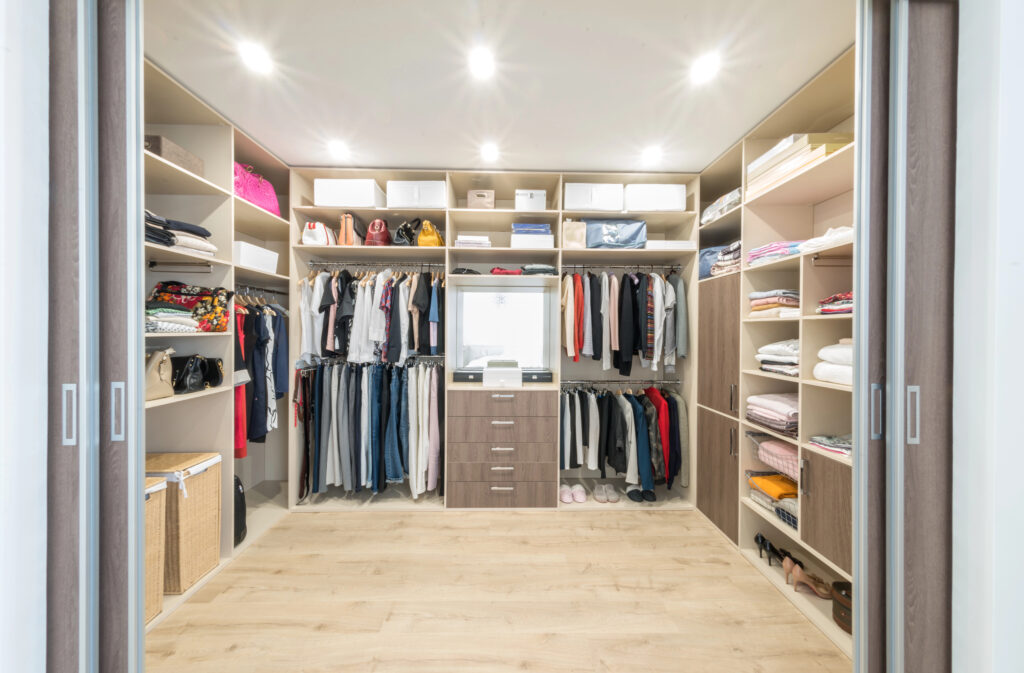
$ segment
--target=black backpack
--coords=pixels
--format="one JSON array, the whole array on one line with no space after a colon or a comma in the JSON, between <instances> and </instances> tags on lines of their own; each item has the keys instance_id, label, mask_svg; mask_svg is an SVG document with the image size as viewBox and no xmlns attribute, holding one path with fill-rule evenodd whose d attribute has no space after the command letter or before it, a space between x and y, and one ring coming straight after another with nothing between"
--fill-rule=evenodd
<instances>
[{"instance_id":1,"label":"black backpack","mask_svg":"<svg viewBox=\"0 0 1024 673\"><path fill-rule=\"evenodd\" d=\"M243 485L239 477L235 474L234 479L234 545L236 546L242 542L245 538L247 533L246 520L246 503Z\"/></svg>"}]
</instances>

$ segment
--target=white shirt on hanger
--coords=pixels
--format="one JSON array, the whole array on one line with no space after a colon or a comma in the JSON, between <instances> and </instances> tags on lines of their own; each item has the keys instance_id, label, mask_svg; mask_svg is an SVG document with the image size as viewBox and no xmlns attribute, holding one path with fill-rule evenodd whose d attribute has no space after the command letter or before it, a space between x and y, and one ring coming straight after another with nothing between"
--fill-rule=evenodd
<instances>
[{"instance_id":1,"label":"white shirt on hanger","mask_svg":"<svg viewBox=\"0 0 1024 673\"><path fill-rule=\"evenodd\" d=\"M648 281L653 284L651 291L653 296L654 310L654 349L652 355L652 361L651 365L652 371L657 371L659 362L663 348L664 336L665 307L664 303L665 283L663 278L657 274L651 274Z\"/></svg>"},{"instance_id":2,"label":"white shirt on hanger","mask_svg":"<svg viewBox=\"0 0 1024 673\"><path fill-rule=\"evenodd\" d=\"M330 274L326 272L322 272L315 278L310 307L312 314L312 332L310 336L313 355L317 357L323 357L321 346L321 337L324 323L325 315L319 308L326 286L326 282L330 278Z\"/></svg>"},{"instance_id":3,"label":"white shirt on hanger","mask_svg":"<svg viewBox=\"0 0 1024 673\"><path fill-rule=\"evenodd\" d=\"M301 328L300 349L300 365L312 365L314 361L313 318L312 299L313 289L311 283L304 279L300 284L300 324Z\"/></svg>"},{"instance_id":4,"label":"white shirt on hanger","mask_svg":"<svg viewBox=\"0 0 1024 673\"><path fill-rule=\"evenodd\" d=\"M583 317L584 335L583 344L580 350L580 354L584 356L593 356L592 312L591 311L591 290L588 276L584 272L581 276L583 287L583 296L584 306Z\"/></svg>"},{"instance_id":5,"label":"white shirt on hanger","mask_svg":"<svg viewBox=\"0 0 1024 673\"><path fill-rule=\"evenodd\" d=\"M606 371L611 369L612 363L611 350L610 321L610 285L608 273L601 273L601 314L602 336L602 370Z\"/></svg>"},{"instance_id":6,"label":"white shirt on hanger","mask_svg":"<svg viewBox=\"0 0 1024 673\"><path fill-rule=\"evenodd\" d=\"M669 282L664 282L665 297L664 302L665 307L664 332L664 363L667 370L674 370L674 366L676 361L676 351L677 347L676 338L676 317L674 313L676 302L676 296L674 286Z\"/></svg>"},{"instance_id":7,"label":"white shirt on hanger","mask_svg":"<svg viewBox=\"0 0 1024 673\"><path fill-rule=\"evenodd\" d=\"M369 337L370 341L378 343L385 341L386 337L385 311L381 310L380 305L382 299L386 281L392 273L389 268L377 274L372 300L370 316L369 331Z\"/></svg>"},{"instance_id":8,"label":"white shirt on hanger","mask_svg":"<svg viewBox=\"0 0 1024 673\"><path fill-rule=\"evenodd\" d=\"M411 322L408 307L410 288L408 282L404 281L397 287L398 295L397 299L400 303L400 318L401 350L399 359L396 364L399 366L404 366L408 356L409 331ZM393 302L397 298L393 298Z\"/></svg>"},{"instance_id":9,"label":"white shirt on hanger","mask_svg":"<svg viewBox=\"0 0 1024 673\"><path fill-rule=\"evenodd\" d=\"M596 470L599 468L598 459L598 450L600 434L600 419L597 407L597 396L593 393L588 391L588 413L589 419L587 452L586 459L586 465L589 470Z\"/></svg>"}]
</instances>

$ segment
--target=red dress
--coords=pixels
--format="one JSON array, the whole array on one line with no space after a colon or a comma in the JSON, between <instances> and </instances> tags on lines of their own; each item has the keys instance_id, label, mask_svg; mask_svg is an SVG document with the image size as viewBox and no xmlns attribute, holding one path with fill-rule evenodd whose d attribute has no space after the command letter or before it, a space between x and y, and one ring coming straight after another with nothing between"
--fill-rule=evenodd
<instances>
[{"instance_id":1,"label":"red dress","mask_svg":"<svg viewBox=\"0 0 1024 673\"><path fill-rule=\"evenodd\" d=\"M234 386L234 402L235 406L234 423L234 440L235 458L245 458L247 454L247 425L245 384ZM245 316L244 309L235 306L235 334L237 342L236 357L243 357L244 351L244 332L243 328Z\"/></svg>"}]
</instances>

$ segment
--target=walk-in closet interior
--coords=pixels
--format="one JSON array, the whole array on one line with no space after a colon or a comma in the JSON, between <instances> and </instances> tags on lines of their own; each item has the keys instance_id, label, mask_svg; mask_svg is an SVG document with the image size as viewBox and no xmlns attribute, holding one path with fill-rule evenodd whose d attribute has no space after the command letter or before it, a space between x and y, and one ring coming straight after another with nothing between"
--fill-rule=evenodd
<instances>
[{"instance_id":1,"label":"walk-in closet interior","mask_svg":"<svg viewBox=\"0 0 1024 673\"><path fill-rule=\"evenodd\" d=\"M412 670L418 653L405 651L404 669L370 635L395 635L388 647L405 648L470 599L446 599L438 586L466 597L466 582L491 601L465 613L462 640L498 615L536 640L496 639L492 653L467 670L624 670L851 671L854 646L854 421L857 95L854 2L254 2L149 1L145 6L143 48L145 328L146 614L147 670L287 670ZM582 605L579 641L571 618L531 621L529 605L505 603L522 585L501 586L503 563L526 573L529 601ZM365 590L382 571L395 580L385 594L424 592L417 613L381 607ZM637 641L616 654L576 656L617 623ZM464 547L476 569L423 574L415 564L459 563ZM436 649L424 658L429 670L462 670ZM306 604L316 578L335 601ZM267 601L291 607L275 616L259 611ZM336 669L316 656L320 647L338 657ZM479 537L496 541L489 561Z\"/></svg>"}]
</instances>

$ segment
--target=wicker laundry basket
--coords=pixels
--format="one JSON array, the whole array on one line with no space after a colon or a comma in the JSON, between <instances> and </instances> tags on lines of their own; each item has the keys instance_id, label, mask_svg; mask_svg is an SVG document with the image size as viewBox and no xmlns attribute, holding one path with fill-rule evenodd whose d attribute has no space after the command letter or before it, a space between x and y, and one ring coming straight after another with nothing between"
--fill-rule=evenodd
<instances>
[{"instance_id":1,"label":"wicker laundry basket","mask_svg":"<svg viewBox=\"0 0 1024 673\"><path fill-rule=\"evenodd\" d=\"M167 480L161 477L147 477L145 481L145 502L144 506L145 526L145 619L147 623L162 612L164 589L165 540L166 496Z\"/></svg>"},{"instance_id":2,"label":"wicker laundry basket","mask_svg":"<svg viewBox=\"0 0 1024 673\"><path fill-rule=\"evenodd\" d=\"M221 457L219 453L151 453L146 456L146 475L167 479L165 548L164 594L181 594L218 565L220 557L221 517Z\"/></svg>"}]
</instances>

